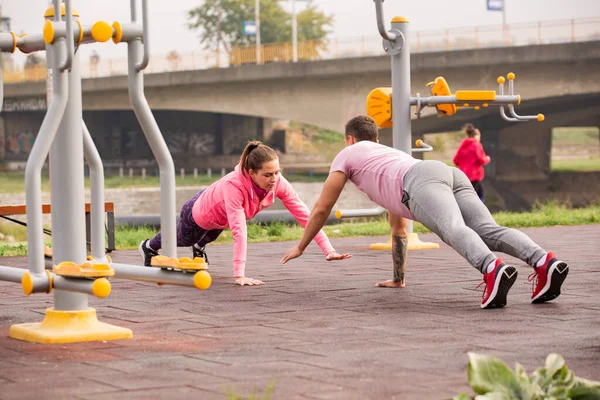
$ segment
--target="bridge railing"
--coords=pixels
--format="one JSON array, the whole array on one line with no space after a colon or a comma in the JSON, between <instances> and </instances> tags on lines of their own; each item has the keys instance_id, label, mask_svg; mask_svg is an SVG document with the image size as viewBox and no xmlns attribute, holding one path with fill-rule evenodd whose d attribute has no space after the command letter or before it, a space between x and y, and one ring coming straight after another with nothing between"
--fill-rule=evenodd
<instances>
[{"instance_id":1,"label":"bridge railing","mask_svg":"<svg viewBox=\"0 0 600 400\"><path fill-rule=\"evenodd\" d=\"M600 40L600 17L591 18L533 22L503 25L480 26L465 28L455 28L412 32L410 44L412 53L498 47L533 45ZM246 64L256 64L256 46L235 47L231 52L202 50L185 53L170 52L169 54L153 56L146 71L152 73L219 68L237 67ZM381 38L377 35L356 37L327 39L319 42L312 41L298 42L299 61L310 61L384 55L381 43ZM127 74L127 59L107 59L96 62L82 62L82 77L87 78L121 75ZM4 63L4 82L9 83L42 80L47 76L45 66L22 68ZM261 45L261 63L292 62L292 48L290 42Z\"/></svg>"}]
</instances>

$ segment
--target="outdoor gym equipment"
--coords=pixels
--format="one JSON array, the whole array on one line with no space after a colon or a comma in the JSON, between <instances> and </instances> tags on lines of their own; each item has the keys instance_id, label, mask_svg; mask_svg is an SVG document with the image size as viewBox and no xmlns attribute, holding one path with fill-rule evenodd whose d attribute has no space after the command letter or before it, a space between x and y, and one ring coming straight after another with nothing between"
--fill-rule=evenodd
<instances>
[{"instance_id":1,"label":"outdoor gym equipment","mask_svg":"<svg viewBox=\"0 0 600 400\"><path fill-rule=\"evenodd\" d=\"M507 74L508 84L508 95L504 94L505 77L497 78L499 86L498 92L490 90L460 90L453 94L444 78L440 77L427 84L431 93L431 97L411 97L410 74L409 23L405 17L394 17L391 21L391 30L385 30L382 0L374 0L378 30L383 39L383 49L391 57L392 87L377 88L370 92L367 98L367 114L372 117L380 128L392 127L393 137L393 147L407 153L433 150L430 146L417 141L417 148L411 149L411 106L416 108L416 115L418 119L426 106L435 107L439 116L452 116L461 108L472 108L477 110L498 105L502 119L513 122L526 121L544 121L544 114L532 116L519 116L513 108L521 102L521 97L514 93L515 73ZM409 221L409 249L438 248L439 244L419 242L417 235L413 233L412 221ZM374 212L383 213L378 207L372 210L336 210L337 218L373 215ZM391 239L389 242L372 244L369 248L379 250L391 250ZM504 106L507 106L510 116L506 114Z\"/></svg>"},{"instance_id":2,"label":"outdoor gym equipment","mask_svg":"<svg viewBox=\"0 0 600 400\"><path fill-rule=\"evenodd\" d=\"M21 283L25 294L54 292L54 307L47 310L43 322L10 326L10 336L17 339L43 343L57 343L132 338L131 330L99 322L94 309L88 306L88 294L103 298L111 292L110 277L188 286L207 290L211 281L205 261L198 258L193 260L176 258L175 183L174 163L143 93L143 69L148 65L147 0L142 1L143 23L137 23L136 0L131 1L131 24L114 23L115 29L100 21L89 27L81 24L78 13L71 8L71 0L53 0L53 6L46 11L42 35L16 36L13 32L0 34L0 47L2 51L14 52L17 48L25 52L46 50L48 70L48 108L28 159L25 172L28 239L28 271L18 268L0 266L0 280ZM104 238L104 177L101 159L82 117L82 97L79 58L75 46L110 38L116 30L119 40L128 43L129 93L134 110L159 166L161 191L161 227L163 238L163 263L156 268L113 263L105 253ZM52 238L53 260L53 272L45 270L41 194L41 171L48 153L50 157L50 173L52 208L51 212L54 234ZM84 155L90 167L91 195L91 256L86 257L84 174ZM0 98L2 98L2 80L0 75ZM181 273L184 269L192 273Z\"/></svg>"}]
</instances>

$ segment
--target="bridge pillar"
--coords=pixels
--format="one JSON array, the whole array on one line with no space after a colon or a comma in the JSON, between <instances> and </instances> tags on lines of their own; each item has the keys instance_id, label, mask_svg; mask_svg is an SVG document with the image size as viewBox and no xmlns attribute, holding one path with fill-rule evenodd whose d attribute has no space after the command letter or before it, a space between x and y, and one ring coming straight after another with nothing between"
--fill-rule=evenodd
<instances>
[{"instance_id":1,"label":"bridge pillar","mask_svg":"<svg viewBox=\"0 0 600 400\"><path fill-rule=\"evenodd\" d=\"M489 129L482 133L482 143L492 160L487 171L489 177L498 181L518 181L545 180L549 178L550 170L550 163L552 128L546 124L519 123L511 125L506 125L502 128L497 130Z\"/></svg>"}]
</instances>

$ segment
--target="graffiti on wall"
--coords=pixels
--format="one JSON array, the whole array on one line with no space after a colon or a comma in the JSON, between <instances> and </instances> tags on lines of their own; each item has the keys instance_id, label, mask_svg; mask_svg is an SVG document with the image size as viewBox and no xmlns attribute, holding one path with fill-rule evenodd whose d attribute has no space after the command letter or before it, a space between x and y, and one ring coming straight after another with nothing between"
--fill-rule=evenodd
<instances>
[{"instance_id":1,"label":"graffiti on wall","mask_svg":"<svg viewBox=\"0 0 600 400\"><path fill-rule=\"evenodd\" d=\"M15 99L8 98L4 100L2 111L5 112L33 111L46 110L46 98L27 98L23 99L19 98Z\"/></svg>"},{"instance_id":2,"label":"graffiti on wall","mask_svg":"<svg viewBox=\"0 0 600 400\"><path fill-rule=\"evenodd\" d=\"M163 135L167 143L169 150L173 155L177 154L193 156L206 155L210 155L216 153L216 134L201 133L195 132L188 132L181 130L177 130L173 132L167 131L163 131Z\"/></svg>"},{"instance_id":3,"label":"graffiti on wall","mask_svg":"<svg viewBox=\"0 0 600 400\"><path fill-rule=\"evenodd\" d=\"M24 131L11 134L7 134L5 140L5 148L7 153L13 155L28 154L31 150L32 147L35 140L35 134L30 131Z\"/></svg>"}]
</instances>

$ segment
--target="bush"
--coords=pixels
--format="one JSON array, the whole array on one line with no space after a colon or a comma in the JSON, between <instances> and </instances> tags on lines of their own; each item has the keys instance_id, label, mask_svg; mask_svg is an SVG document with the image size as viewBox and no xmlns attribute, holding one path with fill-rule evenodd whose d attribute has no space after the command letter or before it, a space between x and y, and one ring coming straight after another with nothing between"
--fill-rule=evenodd
<instances>
[{"instance_id":1,"label":"bush","mask_svg":"<svg viewBox=\"0 0 600 400\"><path fill-rule=\"evenodd\" d=\"M473 397L463 394L453 397L453 400L510 400L514 399L535 400L600 400L600 383L576 377L572 371L568 369L562 356L553 353L547 356L545 366L537 369L528 377L523 365L516 363L514 373L498 357L481 355L469 352L468 379L470 386L478 395Z\"/></svg>"}]
</instances>

